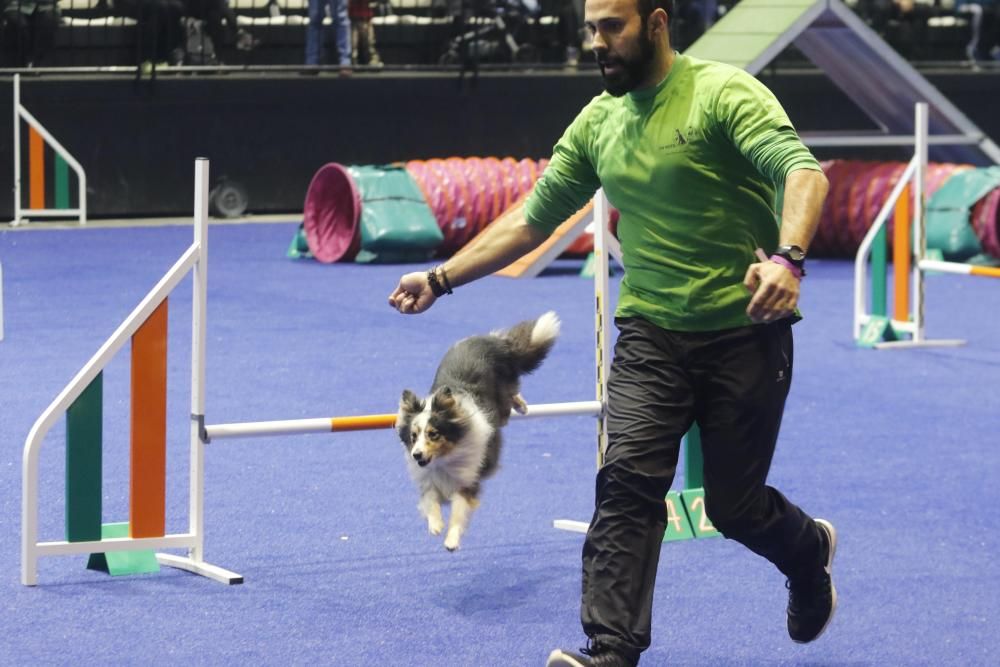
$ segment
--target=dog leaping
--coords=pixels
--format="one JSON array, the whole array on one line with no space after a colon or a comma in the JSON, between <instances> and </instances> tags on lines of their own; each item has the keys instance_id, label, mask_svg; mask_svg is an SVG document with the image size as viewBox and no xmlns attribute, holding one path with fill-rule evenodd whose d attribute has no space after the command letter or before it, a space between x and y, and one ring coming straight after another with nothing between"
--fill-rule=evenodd
<instances>
[{"instance_id":1,"label":"dog leaping","mask_svg":"<svg viewBox=\"0 0 1000 667\"><path fill-rule=\"evenodd\" d=\"M524 413L528 407L520 393L520 378L540 367L558 337L561 324L556 314L550 310L535 320L524 321L508 329L470 337L457 342L446 353L439 365L429 395L422 399L408 389L402 393L396 427L405 449L409 471L420 492L419 510L426 519L430 534L439 535L445 529L441 506L450 502L451 510L444 545L450 552L457 549L473 512L478 506L482 481L494 474L498 466L501 448L501 429L508 423L512 409Z\"/></svg>"}]
</instances>

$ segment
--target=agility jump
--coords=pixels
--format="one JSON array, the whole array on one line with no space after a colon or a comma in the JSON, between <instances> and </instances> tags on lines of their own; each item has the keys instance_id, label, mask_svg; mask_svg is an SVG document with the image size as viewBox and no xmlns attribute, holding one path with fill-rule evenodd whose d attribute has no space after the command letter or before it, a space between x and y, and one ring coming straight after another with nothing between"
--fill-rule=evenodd
<instances>
[{"instance_id":1,"label":"agility jump","mask_svg":"<svg viewBox=\"0 0 1000 667\"><path fill-rule=\"evenodd\" d=\"M186 555L155 553L157 564L178 568L228 584L242 583L243 576L204 561L204 457L206 444L214 439L393 428L396 414L386 414L209 425L204 422L207 294L208 159L200 158L195 161L194 242L37 419L26 440L23 455L21 582L29 587L37 584L37 565L40 557L79 554L104 554L110 563L121 552L148 552L161 549L185 549ZM166 321L168 296L188 273L193 273L189 526L187 533L165 534L166 361ZM129 524L102 524L101 500L102 370L128 340L132 341L131 455ZM47 432L66 413L66 540L38 542L38 484L40 451ZM596 400L529 405L526 414L511 413L516 419L580 415L595 417L603 449L604 382L609 354L602 326L610 320L606 298L608 278L607 256L602 257L604 271L596 271L598 372Z\"/></svg>"},{"instance_id":2,"label":"agility jump","mask_svg":"<svg viewBox=\"0 0 1000 667\"><path fill-rule=\"evenodd\" d=\"M87 184L86 173L80 164L44 126L21 103L20 74L15 74L13 78L14 217L12 224L17 225L29 222L31 218L53 218L76 217L80 225L87 223ZM22 150L21 121L27 123L28 153L28 207L24 206L22 199ZM47 173L46 146L50 147L51 159L52 193L51 200L46 204L46 179ZM77 184L76 192L77 206L71 206L69 169L75 173Z\"/></svg>"},{"instance_id":3,"label":"agility jump","mask_svg":"<svg viewBox=\"0 0 1000 667\"><path fill-rule=\"evenodd\" d=\"M855 266L853 337L859 346L881 349L952 346L962 345L965 341L956 339L927 339L925 333L924 279L927 271L1000 278L1000 268L984 267L968 264L927 259L925 200L924 187L928 161L928 104L919 102L915 107L914 155L862 241L856 255ZM893 219L893 314L887 315L887 235L886 224L891 214ZM871 266L870 299L867 295L869 262Z\"/></svg>"}]
</instances>

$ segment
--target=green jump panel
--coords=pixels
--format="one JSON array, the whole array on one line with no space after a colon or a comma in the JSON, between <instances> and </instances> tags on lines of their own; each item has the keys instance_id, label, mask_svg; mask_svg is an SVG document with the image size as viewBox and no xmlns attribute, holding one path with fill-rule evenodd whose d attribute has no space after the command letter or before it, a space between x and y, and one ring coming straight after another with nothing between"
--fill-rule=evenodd
<instances>
[{"instance_id":1,"label":"green jump panel","mask_svg":"<svg viewBox=\"0 0 1000 667\"><path fill-rule=\"evenodd\" d=\"M66 540L71 542L101 540L102 499L102 425L103 375L99 373L68 409L66 415L66 465L65 510Z\"/></svg>"},{"instance_id":2,"label":"green jump panel","mask_svg":"<svg viewBox=\"0 0 1000 667\"><path fill-rule=\"evenodd\" d=\"M94 553L90 555L87 566L88 569L105 572L113 576L117 576L158 572L160 568L154 552L149 550ZM128 522L103 524L101 531L101 539L120 538L128 538L130 534L130 527Z\"/></svg>"},{"instance_id":3,"label":"green jump panel","mask_svg":"<svg viewBox=\"0 0 1000 667\"><path fill-rule=\"evenodd\" d=\"M871 313L876 316L885 317L887 313L887 226L883 225L875 235L871 249Z\"/></svg>"},{"instance_id":4,"label":"green jump panel","mask_svg":"<svg viewBox=\"0 0 1000 667\"><path fill-rule=\"evenodd\" d=\"M65 209L70 208L69 183L69 170L68 165L61 155L55 153L53 165L54 175L54 190L55 208L60 209Z\"/></svg>"},{"instance_id":5,"label":"green jump panel","mask_svg":"<svg viewBox=\"0 0 1000 667\"><path fill-rule=\"evenodd\" d=\"M684 440L685 454L684 477L684 485L685 489L699 488L703 487L703 456L701 443L700 429L696 421L691 427Z\"/></svg>"}]
</instances>

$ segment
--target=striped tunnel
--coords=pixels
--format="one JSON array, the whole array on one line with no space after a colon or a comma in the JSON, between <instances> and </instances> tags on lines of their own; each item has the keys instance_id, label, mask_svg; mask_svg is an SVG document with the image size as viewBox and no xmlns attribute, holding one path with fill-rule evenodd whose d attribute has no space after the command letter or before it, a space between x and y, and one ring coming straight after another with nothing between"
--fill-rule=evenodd
<instances>
[{"instance_id":1,"label":"striped tunnel","mask_svg":"<svg viewBox=\"0 0 1000 667\"><path fill-rule=\"evenodd\" d=\"M109 524L102 526L103 373L99 373L68 409L66 417L66 462L65 515L66 541L73 542L98 540L109 537L162 537L165 533L167 338L168 303L166 298L132 336L130 376L130 507L127 533L108 529L122 524Z\"/></svg>"}]
</instances>

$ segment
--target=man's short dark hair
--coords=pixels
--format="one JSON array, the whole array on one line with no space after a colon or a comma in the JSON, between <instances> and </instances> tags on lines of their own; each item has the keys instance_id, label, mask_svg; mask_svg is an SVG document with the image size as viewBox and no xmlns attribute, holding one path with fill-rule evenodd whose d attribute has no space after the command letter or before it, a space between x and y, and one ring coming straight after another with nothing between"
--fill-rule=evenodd
<instances>
[{"instance_id":1,"label":"man's short dark hair","mask_svg":"<svg viewBox=\"0 0 1000 667\"><path fill-rule=\"evenodd\" d=\"M674 10L674 0L638 0L638 11L644 23L648 19L649 15L658 8L662 8L667 14L669 18L672 18Z\"/></svg>"}]
</instances>

